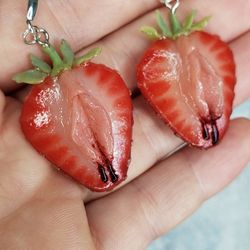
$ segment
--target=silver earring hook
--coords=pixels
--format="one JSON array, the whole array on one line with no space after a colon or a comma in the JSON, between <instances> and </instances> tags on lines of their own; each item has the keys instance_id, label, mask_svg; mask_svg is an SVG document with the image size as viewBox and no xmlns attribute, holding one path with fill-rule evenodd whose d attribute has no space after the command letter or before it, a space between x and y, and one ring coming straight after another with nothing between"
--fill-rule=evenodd
<instances>
[{"instance_id":1,"label":"silver earring hook","mask_svg":"<svg viewBox=\"0 0 250 250\"><path fill-rule=\"evenodd\" d=\"M36 14L38 6L38 0L29 0L28 3L28 7L27 16L26 16L28 21L33 21L34 18Z\"/></svg>"},{"instance_id":2,"label":"silver earring hook","mask_svg":"<svg viewBox=\"0 0 250 250\"><path fill-rule=\"evenodd\" d=\"M44 29L34 25L32 23L35 17L37 11L38 5L38 0L28 0L28 7L27 11L26 20L27 28L23 34L23 39L25 44L30 45L38 44L42 46L49 46L49 36L48 32Z\"/></svg>"},{"instance_id":3,"label":"silver earring hook","mask_svg":"<svg viewBox=\"0 0 250 250\"><path fill-rule=\"evenodd\" d=\"M180 5L180 0L160 0L161 3L165 4L166 7L170 10L172 14L175 14L177 10Z\"/></svg>"}]
</instances>

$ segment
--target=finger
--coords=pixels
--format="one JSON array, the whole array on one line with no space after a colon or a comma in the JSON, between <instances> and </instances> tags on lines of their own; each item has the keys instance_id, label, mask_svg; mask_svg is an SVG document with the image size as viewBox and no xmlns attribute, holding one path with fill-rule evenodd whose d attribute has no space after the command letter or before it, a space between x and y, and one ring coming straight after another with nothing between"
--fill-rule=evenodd
<instances>
[{"instance_id":1,"label":"finger","mask_svg":"<svg viewBox=\"0 0 250 250\"><path fill-rule=\"evenodd\" d=\"M104 244L107 249L143 249L155 238L168 231L182 221L201 205L204 200L222 189L238 175L250 159L249 151L250 143L250 122L245 120L238 120L233 122L231 127L223 142L219 146L208 151L199 151L195 149L187 148L178 153L169 159L159 164L143 175L122 189L102 199L92 202L87 205L87 213L92 232L101 248Z\"/></svg>"},{"instance_id":2,"label":"finger","mask_svg":"<svg viewBox=\"0 0 250 250\"><path fill-rule=\"evenodd\" d=\"M40 156L31 146L25 138L19 125L20 109L21 104L11 98L6 98L0 93L0 147L0 204L3 204L0 208L0 219L10 216L15 210L17 210L34 197L34 195L39 196L40 200L65 198L66 195L72 199L77 199L81 200L85 195L82 189L73 181L57 171L45 158Z\"/></svg>"},{"instance_id":3,"label":"finger","mask_svg":"<svg viewBox=\"0 0 250 250\"><path fill-rule=\"evenodd\" d=\"M110 44L102 41L102 44L95 44L101 46L105 46L103 52L95 61L99 63L103 63L108 65L112 68L116 68L121 74L130 89L133 90L136 88L136 66L139 59L140 55L146 47L148 43L146 39L142 39L140 44L139 40L135 40L132 44L136 44L139 46L128 46L123 51L122 40L118 42L122 46L118 49L115 44L111 43L113 45L114 51L110 51L110 49L104 44ZM237 79L236 92L235 105L238 105L243 102L250 97L249 79L250 57L250 30L240 37L230 43L230 45L233 51L235 59L237 72ZM21 101L23 101L29 90L29 88L16 92L16 97ZM113 42L117 41L114 38Z\"/></svg>"},{"instance_id":4,"label":"finger","mask_svg":"<svg viewBox=\"0 0 250 250\"><path fill-rule=\"evenodd\" d=\"M96 44L92 45L94 47L98 46L103 48L102 54L96 59L97 62L106 64L107 65L118 70L131 90L135 89L137 81L136 78L136 71L137 65L144 52L151 43L144 35L139 32L141 26L148 25L156 26L155 10L110 35ZM216 6L216 8L211 8L205 9L202 1L194 1L201 16L212 15L213 17L209 23L207 30L212 33L220 35L225 41L229 42L248 30L250 27L250 23L248 18L241 20L241 22L235 22L233 26L228 29L224 28L225 23L231 22L233 20L238 16L240 12L238 3L234 1L231 5L234 5L234 11L230 11L230 15L217 14L218 9L225 5L225 1L218 1L210 6ZM243 49L239 47L235 52L235 56L240 57L244 55L245 58L250 57L249 46L249 40L246 38ZM185 16L190 8L183 4L189 2L184 0L178 12L180 16ZM250 1L246 7L250 12ZM84 53L88 48L78 53L80 54ZM164 10L164 15L167 16L167 10Z\"/></svg>"},{"instance_id":5,"label":"finger","mask_svg":"<svg viewBox=\"0 0 250 250\"><path fill-rule=\"evenodd\" d=\"M2 119L0 134L1 139L0 144L0 203L4 205L0 207L0 218L6 217L32 197L34 194L34 190L40 186L43 181L47 179L51 171L46 160L38 155L29 145L22 134L19 124L20 107L19 103L9 99L2 98L0 102L4 105L0 109L4 111L0 115Z\"/></svg>"},{"instance_id":6,"label":"finger","mask_svg":"<svg viewBox=\"0 0 250 250\"><path fill-rule=\"evenodd\" d=\"M236 1L232 0L224 0L218 1L214 0L207 2L205 1L195 0L193 1L185 1L185 6L184 3L182 7L183 9L183 13L187 14L190 13L190 8L196 10L197 10L197 19L201 19L205 16L210 16L212 17L207 28L208 32L217 33L224 41L229 41L235 38L246 31L250 28L249 17L250 3L243 0ZM230 29L225 28L230 24ZM236 21L240 18L240 21ZM229 10L230 5L230 12Z\"/></svg>"},{"instance_id":7,"label":"finger","mask_svg":"<svg viewBox=\"0 0 250 250\"><path fill-rule=\"evenodd\" d=\"M85 14L83 22L79 22L79 15L74 14L72 23L67 20L71 20L67 13L62 12L59 16L53 12L48 13L53 16L44 20L45 16L41 13L46 13L45 6L40 12L41 17L36 22L45 23L44 27L50 31L53 36L58 38L65 37L73 46L74 50L76 50L98 40L99 38L117 28L126 22L155 7L160 3L156 0L145 0L144 5L139 1L132 1L127 1L120 17L123 21L115 21L111 18L105 18L109 20L104 28L99 25L103 26L103 15L112 16L109 12L117 13L122 6L116 2L113 7L105 1L103 5L101 4L97 6L95 16L91 11L91 16ZM152 13L144 17L109 36L101 43L95 44L94 46L99 45L103 47L103 56L99 58L101 62L116 68L120 71L120 66L124 66L121 70L124 76L126 76L130 74L134 76L135 67L143 51L145 50L149 43L139 32L139 29L142 25L149 24L155 25L155 14ZM221 1L210 1L209 5L204 8L202 1L194 0L187 0L182 2L178 15L183 16L187 13L187 9L191 6L196 9L202 14L207 10L210 12L204 15L213 15L217 18L211 22L209 30L222 35L228 41L249 28L249 21L243 15L240 22L234 22L229 29L225 29L225 23L231 23L242 10L239 2L230 1L230 5L233 10L224 16L224 12L217 17L218 11L228 6L229 2L225 0ZM5 90L15 88L15 84L10 81L12 75L28 67L29 63L27 56L28 52L39 52L35 46L31 48L22 44L22 42L15 39L7 34L3 36L6 40L4 48L5 54L4 58L8 58L7 63L5 59L1 69L4 74L0 74L0 85ZM90 27L86 32L82 30L82 23L91 23ZM249 12L250 8L249 4L244 2L244 11ZM85 0L81 6L77 6L78 11L81 13L85 5ZM20 24L17 33L24 28L20 27L22 22L19 20ZM90 41L85 42L87 37L92 37ZM63 29L64 25L63 21L67 22L65 30ZM95 30L105 30L100 34ZM94 17L93 24L88 20ZM9 49L9 44L13 44L13 48ZM125 78L131 87L131 81ZM74 31L74 40L72 35L72 31ZM67 12L72 15L72 10ZM133 18L129 18L132 12ZM53 13L57 17L56 22ZM109 9L104 8L107 4ZM79 0L72 3L79 3ZM80 45L76 45L77 40ZM125 59L130 59L130 63ZM50 0L49 5L53 4ZM67 10L66 6L63 10ZM81 25L75 27L74 25ZM133 77L133 84L135 82Z\"/></svg>"},{"instance_id":8,"label":"finger","mask_svg":"<svg viewBox=\"0 0 250 250\"><path fill-rule=\"evenodd\" d=\"M4 219L0 220L0 230L1 244L0 249L77 249L82 250L86 249L90 250L95 249L89 229L86 214L81 200L67 199L66 197L63 199L38 199L34 198L13 213Z\"/></svg>"},{"instance_id":9,"label":"finger","mask_svg":"<svg viewBox=\"0 0 250 250\"><path fill-rule=\"evenodd\" d=\"M100 1L96 0L76 1L75 0L63 1L56 0L54 1L46 0L40 2L36 18L34 23L46 29L50 35L52 44L58 40L63 38L69 41L75 51L98 40L102 37L115 30L137 17L159 5L158 0L151 0L137 1L129 0L125 1L119 0L104 0ZM3 0L1 4L0 16L1 46L2 55L0 59L0 85L3 90L7 90L12 89L16 85L10 85L11 76L15 73L25 69L29 66L29 61L27 55L30 53L39 53L39 48L36 46L27 46L22 42L21 35L25 28L26 5L26 1Z\"/></svg>"},{"instance_id":10,"label":"finger","mask_svg":"<svg viewBox=\"0 0 250 250\"><path fill-rule=\"evenodd\" d=\"M243 102L249 98L250 98L250 88L249 83L250 71L249 73L250 65L250 59L249 61L250 55L250 29L248 32L241 37L235 41L231 43L231 46L233 50L235 56L237 75L237 82L235 92L236 93L234 103L236 105L238 105Z\"/></svg>"}]
</instances>

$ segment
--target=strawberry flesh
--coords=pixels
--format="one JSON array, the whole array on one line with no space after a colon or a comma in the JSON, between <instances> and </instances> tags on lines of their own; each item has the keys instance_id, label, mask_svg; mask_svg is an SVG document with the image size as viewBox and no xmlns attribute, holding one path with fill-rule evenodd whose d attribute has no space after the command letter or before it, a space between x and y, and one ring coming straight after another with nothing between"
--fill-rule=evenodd
<instances>
[{"instance_id":1,"label":"strawberry flesh","mask_svg":"<svg viewBox=\"0 0 250 250\"><path fill-rule=\"evenodd\" d=\"M170 126L177 134L190 144L197 147L206 148L213 146L222 138L227 128L230 115L232 111L232 103L234 96L234 86L236 81L235 74L235 66L233 56L229 47L217 37L204 32L195 32L187 36L181 36L175 40L167 39L157 41L149 48L138 66L137 76L138 78L138 85L146 99L148 100L156 111Z\"/></svg>"},{"instance_id":2,"label":"strawberry flesh","mask_svg":"<svg viewBox=\"0 0 250 250\"><path fill-rule=\"evenodd\" d=\"M42 154L55 165L69 175L90 189L96 191L105 191L110 190L126 178L127 171L130 154L132 131L132 106L129 92L121 78L116 71L110 69L102 65L88 63L87 65L83 65L64 72L55 78L48 77L42 84L33 87L24 104L21 119L21 125L25 135L32 145Z\"/></svg>"}]
</instances>

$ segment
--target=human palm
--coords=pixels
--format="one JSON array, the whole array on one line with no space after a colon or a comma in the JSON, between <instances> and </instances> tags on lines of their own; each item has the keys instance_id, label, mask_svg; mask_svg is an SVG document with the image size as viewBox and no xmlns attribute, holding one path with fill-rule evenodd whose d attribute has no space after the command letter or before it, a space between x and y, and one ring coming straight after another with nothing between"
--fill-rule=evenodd
<instances>
[{"instance_id":1,"label":"human palm","mask_svg":"<svg viewBox=\"0 0 250 250\"><path fill-rule=\"evenodd\" d=\"M205 152L190 148L184 148L165 160L166 157L183 143L156 117L141 96L134 99L134 124L132 158L127 181L118 189L111 193L96 194L89 191L55 169L26 142L18 122L23 100L28 90L24 88L17 92L15 84L10 80L12 75L29 67L28 52L39 54L39 48L24 45L19 37L24 28L23 21L26 9L26 1L2 0L0 9L1 49L0 87L7 96L12 90L12 97L0 96L0 242L0 249L142 249L155 238L168 231L197 209L203 201L223 188L237 176L250 159L249 151L250 143L250 122L242 119L233 121L227 134L219 146ZM67 39L79 54L94 44L103 47L103 54L96 61L118 69L132 91L136 89L135 68L141 55L149 43L138 31L140 25L154 23L154 8L159 7L159 1L155 0L131 1L113 0L95 1L91 0L81 1L51 1L47 0L40 3L36 23L47 29L51 36L51 43L56 43L62 38ZM215 16L208 27L209 32L221 34L222 38L230 43L236 57L238 82L236 93L235 105L240 104L250 96L249 80L250 54L250 24L248 18L250 3L242 0L236 2L230 0L212 1L185 0L177 13L183 17L191 7L199 11L200 15L211 15ZM7 21L5 13L11 13Z\"/></svg>"}]
</instances>

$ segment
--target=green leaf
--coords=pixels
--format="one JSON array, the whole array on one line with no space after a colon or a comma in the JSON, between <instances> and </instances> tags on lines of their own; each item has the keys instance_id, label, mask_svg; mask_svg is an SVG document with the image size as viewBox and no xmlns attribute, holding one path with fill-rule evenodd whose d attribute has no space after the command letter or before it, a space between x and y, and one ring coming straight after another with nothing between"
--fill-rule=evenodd
<instances>
[{"instance_id":1,"label":"green leaf","mask_svg":"<svg viewBox=\"0 0 250 250\"><path fill-rule=\"evenodd\" d=\"M45 62L39 58L31 54L30 56L32 64L35 68L37 68L41 71L45 73L50 74L51 70L51 69L50 65Z\"/></svg>"},{"instance_id":2,"label":"green leaf","mask_svg":"<svg viewBox=\"0 0 250 250\"><path fill-rule=\"evenodd\" d=\"M69 44L63 39L62 39L60 47L60 50L63 56L63 61L66 69L67 68L71 68L73 64L74 58L74 54Z\"/></svg>"},{"instance_id":3,"label":"green leaf","mask_svg":"<svg viewBox=\"0 0 250 250\"><path fill-rule=\"evenodd\" d=\"M157 23L160 28L162 32L165 37L172 37L172 33L168 26L164 20L160 12L161 11L156 11L156 15Z\"/></svg>"},{"instance_id":4,"label":"green leaf","mask_svg":"<svg viewBox=\"0 0 250 250\"><path fill-rule=\"evenodd\" d=\"M173 35L175 35L179 33L182 29L182 28L181 24L174 13L171 13L170 16L171 23L172 27L172 31Z\"/></svg>"},{"instance_id":5,"label":"green leaf","mask_svg":"<svg viewBox=\"0 0 250 250\"><path fill-rule=\"evenodd\" d=\"M80 57L75 59L73 64L75 65L79 65L83 63L85 63L91 60L95 57L99 55L101 52L101 48L94 48L92 49L87 53L84 55Z\"/></svg>"},{"instance_id":6,"label":"green leaf","mask_svg":"<svg viewBox=\"0 0 250 250\"><path fill-rule=\"evenodd\" d=\"M210 16L208 17L203 18L201 21L200 21L192 25L191 30L194 31L198 31L202 30L206 27L208 23L211 18Z\"/></svg>"},{"instance_id":7,"label":"green leaf","mask_svg":"<svg viewBox=\"0 0 250 250\"><path fill-rule=\"evenodd\" d=\"M51 74L51 76L56 76L64 69L64 65L63 61L55 49L52 45L48 45L50 46L46 46L42 47L44 52L49 55L49 56L53 63L53 68Z\"/></svg>"},{"instance_id":8,"label":"green leaf","mask_svg":"<svg viewBox=\"0 0 250 250\"><path fill-rule=\"evenodd\" d=\"M37 70L29 70L24 72L16 74L12 79L18 83L36 84L42 83L44 80L48 75L48 74L42 72Z\"/></svg>"},{"instance_id":9,"label":"green leaf","mask_svg":"<svg viewBox=\"0 0 250 250\"><path fill-rule=\"evenodd\" d=\"M183 23L183 29L186 31L190 30L193 24L195 17L197 13L195 10L193 10L190 15L188 15L185 19Z\"/></svg>"},{"instance_id":10,"label":"green leaf","mask_svg":"<svg viewBox=\"0 0 250 250\"><path fill-rule=\"evenodd\" d=\"M144 33L149 39L156 40L161 38L160 34L158 32L155 28L148 26L144 26L142 27L141 27L140 31Z\"/></svg>"}]
</instances>

